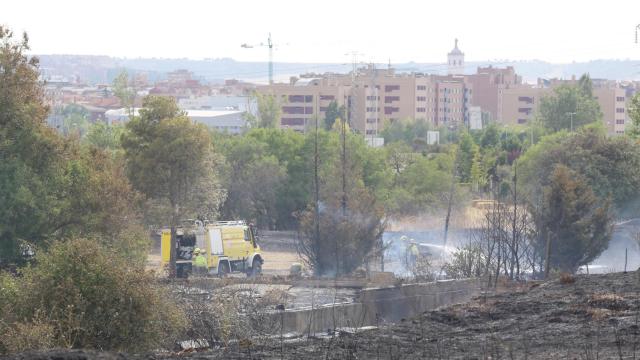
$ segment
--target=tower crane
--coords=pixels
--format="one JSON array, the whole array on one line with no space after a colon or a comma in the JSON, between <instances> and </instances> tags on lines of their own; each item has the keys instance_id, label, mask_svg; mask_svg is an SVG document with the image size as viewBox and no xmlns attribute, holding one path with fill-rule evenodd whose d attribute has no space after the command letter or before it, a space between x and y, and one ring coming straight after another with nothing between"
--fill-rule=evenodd
<instances>
[{"instance_id":1,"label":"tower crane","mask_svg":"<svg viewBox=\"0 0 640 360\"><path fill-rule=\"evenodd\" d=\"M258 44L249 44L245 43L241 44L241 48L246 48L248 49L258 47L268 47L269 54L268 69L268 73L269 85L273 84L273 53L274 45L272 41L271 33L269 33L268 38L266 43L262 42Z\"/></svg>"}]
</instances>

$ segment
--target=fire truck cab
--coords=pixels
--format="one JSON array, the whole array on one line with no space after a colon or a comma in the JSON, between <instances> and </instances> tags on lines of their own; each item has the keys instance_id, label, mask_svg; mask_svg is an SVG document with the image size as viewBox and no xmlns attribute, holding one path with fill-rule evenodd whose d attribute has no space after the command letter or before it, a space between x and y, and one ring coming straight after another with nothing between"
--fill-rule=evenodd
<instances>
[{"instance_id":1,"label":"fire truck cab","mask_svg":"<svg viewBox=\"0 0 640 360\"><path fill-rule=\"evenodd\" d=\"M178 277L187 277L192 271L193 253L196 248L206 250L207 274L222 276L231 273L244 273L248 276L261 275L263 260L255 229L244 221L230 221L204 222L197 220L190 226L185 226L177 228L176 250L176 269ZM161 243L162 265L170 263L171 229L162 229Z\"/></svg>"}]
</instances>

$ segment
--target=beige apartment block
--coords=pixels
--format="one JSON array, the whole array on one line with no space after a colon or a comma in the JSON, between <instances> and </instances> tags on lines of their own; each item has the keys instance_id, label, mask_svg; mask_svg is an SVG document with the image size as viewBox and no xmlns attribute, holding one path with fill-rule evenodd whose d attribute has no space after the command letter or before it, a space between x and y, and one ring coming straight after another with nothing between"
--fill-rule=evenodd
<instances>
[{"instance_id":1,"label":"beige apartment block","mask_svg":"<svg viewBox=\"0 0 640 360\"><path fill-rule=\"evenodd\" d=\"M553 91L553 87L545 87L522 86L502 90L502 105L499 109L499 122L507 124L525 124L534 119L539 107L541 98L546 95L552 95ZM616 87L593 88L593 94L599 104L603 116L602 121L606 128L609 135L623 134L627 121L625 89ZM556 83L556 87L562 83Z\"/></svg>"},{"instance_id":2,"label":"beige apartment block","mask_svg":"<svg viewBox=\"0 0 640 360\"><path fill-rule=\"evenodd\" d=\"M502 122L502 113L500 109L503 107L503 92L507 89L523 86L521 77L516 74L514 68L510 66L505 68L495 68L490 66L488 67L478 67L476 74L466 76L468 82L470 82L474 91L472 102L474 106L480 106L484 112L489 113L491 119L498 122Z\"/></svg>"},{"instance_id":3,"label":"beige apartment block","mask_svg":"<svg viewBox=\"0 0 640 360\"><path fill-rule=\"evenodd\" d=\"M346 104L347 100L346 92L348 89L342 86L329 86L326 79L308 78L296 80L293 85L283 84L277 84L266 86L259 86L256 90L262 94L275 96L281 108L280 128L289 128L297 131L304 132L307 128L315 126L316 118L319 122L319 126L323 127L323 122L327 108L332 101L336 101L339 106Z\"/></svg>"},{"instance_id":4,"label":"beige apartment block","mask_svg":"<svg viewBox=\"0 0 640 360\"><path fill-rule=\"evenodd\" d=\"M530 86L520 86L501 90L500 98L500 104L498 108L497 118L499 123L508 124L526 124L534 119L539 107L540 99L549 92L549 88L542 88Z\"/></svg>"},{"instance_id":5,"label":"beige apartment block","mask_svg":"<svg viewBox=\"0 0 640 360\"><path fill-rule=\"evenodd\" d=\"M415 119L429 122L435 125L460 126L465 122L466 110L472 94L470 83L466 81L464 76L440 76L417 74L396 74L392 68L376 69L372 64L365 68L358 69L356 75L342 74L303 75L301 79L292 78L290 84L276 84L256 88L260 93L276 95L280 102L282 111L280 125L299 131L305 131L317 116L321 121L325 117L326 109L330 102L335 100L338 105L344 105L347 110L347 116L352 126L365 136L378 137L386 123L406 119Z\"/></svg>"},{"instance_id":6,"label":"beige apartment block","mask_svg":"<svg viewBox=\"0 0 640 360\"><path fill-rule=\"evenodd\" d=\"M592 94L596 97L603 115L603 121L608 133L612 135L617 134L624 134L626 125L628 121L627 116L625 89L617 88L595 88Z\"/></svg>"}]
</instances>

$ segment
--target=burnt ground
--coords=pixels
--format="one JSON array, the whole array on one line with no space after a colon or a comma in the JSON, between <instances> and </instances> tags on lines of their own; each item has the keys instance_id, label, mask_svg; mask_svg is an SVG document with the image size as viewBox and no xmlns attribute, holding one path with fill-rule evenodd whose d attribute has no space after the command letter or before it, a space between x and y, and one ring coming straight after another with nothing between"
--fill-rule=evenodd
<instances>
[{"instance_id":1,"label":"burnt ground","mask_svg":"<svg viewBox=\"0 0 640 360\"><path fill-rule=\"evenodd\" d=\"M308 339L285 339L280 342L279 338L243 340L229 344L224 348L189 354L159 353L128 357L144 359L163 359L180 357L210 359L257 359L274 358L297 359L529 359L627 359L640 358L640 274L636 272L598 275L583 275L545 283L528 284L500 293L482 295L467 303L426 312L414 319L409 319L400 323L368 330L352 331Z\"/></svg>"},{"instance_id":2,"label":"burnt ground","mask_svg":"<svg viewBox=\"0 0 640 360\"><path fill-rule=\"evenodd\" d=\"M424 313L420 317L386 327L353 333L342 333L338 336L287 342L271 341L266 344L246 342L232 345L225 351L198 354L193 356L212 358L281 358L294 359L315 358L342 359L517 359L612 359L640 357L640 334L638 330L640 310L640 274L634 272L597 275L584 275L538 284L527 285L503 293L480 296L466 304L456 305Z\"/></svg>"}]
</instances>

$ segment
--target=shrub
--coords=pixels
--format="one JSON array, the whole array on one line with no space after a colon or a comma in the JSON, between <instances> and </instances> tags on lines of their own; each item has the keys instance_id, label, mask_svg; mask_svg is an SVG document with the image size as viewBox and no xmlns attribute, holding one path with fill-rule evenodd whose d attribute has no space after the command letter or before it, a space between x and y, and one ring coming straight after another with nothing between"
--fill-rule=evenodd
<instances>
[{"instance_id":1,"label":"shrub","mask_svg":"<svg viewBox=\"0 0 640 360\"><path fill-rule=\"evenodd\" d=\"M461 248L456 249L449 262L445 264L444 269L448 277L457 279L461 278L482 277L485 273L485 257L481 248L476 244L469 244Z\"/></svg>"},{"instance_id":2,"label":"shrub","mask_svg":"<svg viewBox=\"0 0 640 360\"><path fill-rule=\"evenodd\" d=\"M49 347L90 348L110 350L144 350L161 346L164 340L171 339L185 326L184 315L155 282L151 273L145 272L143 267L134 263L110 248L102 246L95 241L80 238L66 241L53 243L47 252L36 255L36 265L23 270L19 288L7 288L6 293L15 293L15 301L3 306L13 306L12 318L2 319L5 324L5 336L0 339L5 351L14 351L26 346ZM43 339L52 339L42 343L19 342L16 338L25 334L34 338L41 334ZM7 318L7 314L3 313L0 317ZM46 319L38 314L47 314Z\"/></svg>"},{"instance_id":3,"label":"shrub","mask_svg":"<svg viewBox=\"0 0 640 360\"><path fill-rule=\"evenodd\" d=\"M30 322L18 322L6 327L1 333L2 339L2 345L5 351L11 353L19 352L29 350L43 350L52 348L55 344L54 326L40 315L34 317Z\"/></svg>"},{"instance_id":4,"label":"shrub","mask_svg":"<svg viewBox=\"0 0 640 360\"><path fill-rule=\"evenodd\" d=\"M565 272L564 272L560 274L559 278L559 282L562 284L571 284L575 282L575 278L572 274Z\"/></svg>"},{"instance_id":5,"label":"shrub","mask_svg":"<svg viewBox=\"0 0 640 360\"><path fill-rule=\"evenodd\" d=\"M254 286L227 287L223 287L213 290L209 296L205 296L201 293L185 291L178 294L177 300L187 315L189 323L189 329L186 335L191 338L205 338L211 343L219 343L228 345L230 341L277 334L280 329L280 321L266 310L273 310L277 305L286 303L288 299L288 292L277 289L268 290L261 296Z\"/></svg>"}]
</instances>

